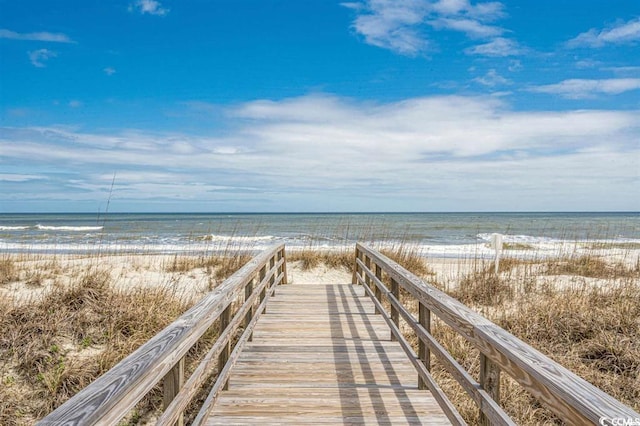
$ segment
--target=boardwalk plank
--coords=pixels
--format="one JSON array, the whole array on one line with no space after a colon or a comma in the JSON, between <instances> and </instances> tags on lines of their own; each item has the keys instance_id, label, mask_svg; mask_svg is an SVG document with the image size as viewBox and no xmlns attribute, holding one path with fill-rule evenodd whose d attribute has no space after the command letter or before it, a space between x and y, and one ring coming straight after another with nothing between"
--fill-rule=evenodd
<instances>
[{"instance_id":1,"label":"boardwalk plank","mask_svg":"<svg viewBox=\"0 0 640 426\"><path fill-rule=\"evenodd\" d=\"M374 313L374 306L361 287L349 285L290 285L279 288L267 307L267 311L255 327L252 343L248 343L233 370L229 382L229 389L221 393L208 421L207 425L236 424L418 424L441 425L451 424L429 391L418 390L416 371L400 346L389 340L389 329L383 319Z\"/></svg>"}]
</instances>

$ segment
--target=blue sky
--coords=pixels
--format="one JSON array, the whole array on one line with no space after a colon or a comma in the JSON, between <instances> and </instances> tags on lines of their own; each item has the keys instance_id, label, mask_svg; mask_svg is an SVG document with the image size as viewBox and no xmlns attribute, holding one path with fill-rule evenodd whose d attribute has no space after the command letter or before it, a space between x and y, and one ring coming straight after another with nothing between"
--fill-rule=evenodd
<instances>
[{"instance_id":1,"label":"blue sky","mask_svg":"<svg viewBox=\"0 0 640 426\"><path fill-rule=\"evenodd\" d=\"M0 0L0 212L104 211L108 200L111 211L564 211L640 210L640 3L636 0L563 0L513 1L429 0L296 1L292 0L83 0Z\"/></svg>"}]
</instances>

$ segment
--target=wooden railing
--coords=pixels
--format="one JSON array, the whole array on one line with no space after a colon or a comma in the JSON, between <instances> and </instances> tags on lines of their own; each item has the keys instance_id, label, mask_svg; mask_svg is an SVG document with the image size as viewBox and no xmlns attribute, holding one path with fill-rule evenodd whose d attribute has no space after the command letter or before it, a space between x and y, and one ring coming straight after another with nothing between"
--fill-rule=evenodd
<instances>
[{"instance_id":1,"label":"wooden railing","mask_svg":"<svg viewBox=\"0 0 640 426\"><path fill-rule=\"evenodd\" d=\"M201 424L221 390L226 386L230 372L246 342L250 340L254 326L264 309L267 301L279 284L286 284L286 262L284 245L278 245L259 254L175 321L134 352L42 420L39 424L51 426L74 425L115 424L122 418L159 382L163 381L164 399L164 411L156 424L163 425L182 424L184 411L217 364L218 377L193 424ZM189 350L219 318L219 336L185 384L184 379L185 357Z\"/></svg>"},{"instance_id":2,"label":"wooden railing","mask_svg":"<svg viewBox=\"0 0 640 426\"><path fill-rule=\"evenodd\" d=\"M590 424L624 424L620 421L639 421L640 415L628 407L571 372L530 346L446 294L429 285L387 257L360 242L356 246L356 261L352 284L363 284L366 291L374 300L377 312L383 315L391 329L393 339L398 340L414 363L418 372L420 385L430 389L454 424L466 424L430 374L431 355L436 356L441 364L457 381L479 408L481 424L515 424L500 406L500 374L504 371L566 423L579 425ZM480 352L480 372L478 382L459 364L431 334L431 317L432 313L471 343ZM411 327L420 341L417 355L399 330L399 315ZM419 306L417 318L401 303L400 288L417 300ZM391 308L388 313L383 306L385 300Z\"/></svg>"}]
</instances>

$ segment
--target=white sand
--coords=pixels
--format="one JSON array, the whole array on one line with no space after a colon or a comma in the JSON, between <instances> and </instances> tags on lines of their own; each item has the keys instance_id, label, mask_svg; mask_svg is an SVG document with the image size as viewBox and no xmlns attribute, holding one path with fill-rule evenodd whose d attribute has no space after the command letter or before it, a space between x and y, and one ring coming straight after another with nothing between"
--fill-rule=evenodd
<instances>
[{"instance_id":1,"label":"white sand","mask_svg":"<svg viewBox=\"0 0 640 426\"><path fill-rule=\"evenodd\" d=\"M306 285L311 284L344 284L351 283L352 279L352 273L342 269L334 269L321 265L312 269L304 271L301 266L302 262L298 261L299 262L291 262L288 266L288 276L289 284L299 285L302 284Z\"/></svg>"}]
</instances>

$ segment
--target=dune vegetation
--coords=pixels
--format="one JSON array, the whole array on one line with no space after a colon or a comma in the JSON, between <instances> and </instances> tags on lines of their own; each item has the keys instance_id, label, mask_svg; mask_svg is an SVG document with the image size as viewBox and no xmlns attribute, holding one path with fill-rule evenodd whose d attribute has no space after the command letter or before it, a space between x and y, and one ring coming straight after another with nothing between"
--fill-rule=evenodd
<instances>
[{"instance_id":1,"label":"dune vegetation","mask_svg":"<svg viewBox=\"0 0 640 426\"><path fill-rule=\"evenodd\" d=\"M66 255L7 254L0 257L0 358L0 425L24 425L34 423L106 371L171 322L200 298L249 260L250 255L239 250L218 255L149 256L126 254L104 254L88 256ZM438 260L426 258L410 246L398 246L383 252L431 284L445 291L590 382L640 412L640 263L622 255L626 262L591 254L529 260L504 258L500 264L500 273L496 276L492 263L482 259L468 259L448 277L436 272ZM503 373L502 378L501 404L518 424L561 423L554 416ZM287 254L291 270L340 269L347 274L352 268L355 256L351 250L325 251L310 248ZM479 373L479 353L441 321L433 320L432 333L476 379ZM477 407L434 359L432 371L434 376L470 424L477 423ZM161 404L161 391L155 388L126 418L123 424L144 424L153 420ZM192 351L196 357L217 334L215 326ZM416 345L418 340L407 332L407 337Z\"/></svg>"}]
</instances>

